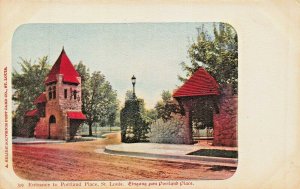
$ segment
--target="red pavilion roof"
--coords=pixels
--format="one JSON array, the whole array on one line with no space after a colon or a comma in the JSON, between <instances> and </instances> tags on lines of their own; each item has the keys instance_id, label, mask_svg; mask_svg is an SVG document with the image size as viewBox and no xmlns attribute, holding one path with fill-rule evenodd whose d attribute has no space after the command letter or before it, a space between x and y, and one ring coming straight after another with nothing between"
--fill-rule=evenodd
<instances>
[{"instance_id":1,"label":"red pavilion roof","mask_svg":"<svg viewBox=\"0 0 300 189\"><path fill-rule=\"evenodd\" d=\"M67 112L67 117L71 119L86 120L86 116L81 112Z\"/></svg>"},{"instance_id":2,"label":"red pavilion roof","mask_svg":"<svg viewBox=\"0 0 300 189\"><path fill-rule=\"evenodd\" d=\"M47 76L45 82L45 84L48 84L53 82L57 82L56 74L62 74L63 76L63 82L70 83L79 84L79 82L77 79L78 76L79 78L79 74L77 72L63 49L60 55Z\"/></svg>"},{"instance_id":3,"label":"red pavilion roof","mask_svg":"<svg viewBox=\"0 0 300 189\"><path fill-rule=\"evenodd\" d=\"M32 117L37 115L38 111L37 109L32 109L34 110L30 110L26 112L25 116Z\"/></svg>"},{"instance_id":4,"label":"red pavilion roof","mask_svg":"<svg viewBox=\"0 0 300 189\"><path fill-rule=\"evenodd\" d=\"M46 102L46 95L44 92L40 94L40 96L35 99L34 104L36 104Z\"/></svg>"},{"instance_id":5,"label":"red pavilion roof","mask_svg":"<svg viewBox=\"0 0 300 189\"><path fill-rule=\"evenodd\" d=\"M215 95L219 95L219 87L216 81L215 80L204 68L200 67L182 86L173 93L173 97L183 97L200 96Z\"/></svg>"}]
</instances>

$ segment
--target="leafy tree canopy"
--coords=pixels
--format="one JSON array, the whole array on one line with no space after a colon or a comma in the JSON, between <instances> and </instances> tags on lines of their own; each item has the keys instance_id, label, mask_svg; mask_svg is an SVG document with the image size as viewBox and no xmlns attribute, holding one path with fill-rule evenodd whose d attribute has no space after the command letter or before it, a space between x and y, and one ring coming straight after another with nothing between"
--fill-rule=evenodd
<instances>
[{"instance_id":1,"label":"leafy tree canopy","mask_svg":"<svg viewBox=\"0 0 300 189\"><path fill-rule=\"evenodd\" d=\"M75 66L78 72L82 78L82 104L83 102L82 109L83 113L87 116L87 123L89 126L89 135L92 136L92 128L93 124L97 122L102 126L106 126L108 125L113 126L115 122L116 114L118 107L117 93L112 87L110 83L106 80L104 75L99 71L94 72L90 75L89 71L84 64L81 62Z\"/></svg>"},{"instance_id":2,"label":"leafy tree canopy","mask_svg":"<svg viewBox=\"0 0 300 189\"><path fill-rule=\"evenodd\" d=\"M164 90L163 89L161 96L162 99L164 103L165 103L171 100L172 95L171 95L170 91Z\"/></svg>"},{"instance_id":3,"label":"leafy tree canopy","mask_svg":"<svg viewBox=\"0 0 300 189\"><path fill-rule=\"evenodd\" d=\"M36 98L45 90L45 86L43 84L44 80L50 69L50 66L48 62L48 56L43 57L38 59L37 63L30 61L32 60L21 59L19 63L22 71L18 72L14 70L12 74L12 82L13 94L12 98L17 107L14 113L13 124L13 129L14 134L18 134L17 133L18 128L22 127L24 115L29 110L35 108L33 103Z\"/></svg>"},{"instance_id":4,"label":"leafy tree canopy","mask_svg":"<svg viewBox=\"0 0 300 189\"><path fill-rule=\"evenodd\" d=\"M236 31L228 24L224 23L214 24L213 33L211 37L206 30L203 25L199 30L199 34L196 41L192 43L188 50L188 55L190 59L190 64L186 63L185 62L181 63L183 70L187 73L183 76L178 76L179 80L184 81L188 78L201 66L205 68L217 81L220 84L232 84L235 93L237 92L238 72L238 40Z\"/></svg>"},{"instance_id":5,"label":"leafy tree canopy","mask_svg":"<svg viewBox=\"0 0 300 189\"><path fill-rule=\"evenodd\" d=\"M131 90L127 90L125 96L125 101L133 99L133 91Z\"/></svg>"},{"instance_id":6,"label":"leafy tree canopy","mask_svg":"<svg viewBox=\"0 0 300 189\"><path fill-rule=\"evenodd\" d=\"M172 117L172 113L182 113L180 107L172 101L172 96L170 92L168 91L163 90L161 94L161 96L162 100L158 101L156 105L155 104L155 109L157 113L157 119L161 118L165 121L170 119Z\"/></svg>"}]
</instances>

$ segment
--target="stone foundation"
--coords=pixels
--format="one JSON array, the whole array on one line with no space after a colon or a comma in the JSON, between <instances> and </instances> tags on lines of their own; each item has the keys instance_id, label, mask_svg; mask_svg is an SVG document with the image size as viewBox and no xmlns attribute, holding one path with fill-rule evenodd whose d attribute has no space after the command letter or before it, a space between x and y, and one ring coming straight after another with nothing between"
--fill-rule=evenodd
<instances>
[{"instance_id":1,"label":"stone foundation","mask_svg":"<svg viewBox=\"0 0 300 189\"><path fill-rule=\"evenodd\" d=\"M238 99L237 95L224 95L220 100L219 109L219 113L214 115L213 119L214 123L214 136L213 145L216 146L225 146L236 147L237 145L237 117L238 103Z\"/></svg>"}]
</instances>

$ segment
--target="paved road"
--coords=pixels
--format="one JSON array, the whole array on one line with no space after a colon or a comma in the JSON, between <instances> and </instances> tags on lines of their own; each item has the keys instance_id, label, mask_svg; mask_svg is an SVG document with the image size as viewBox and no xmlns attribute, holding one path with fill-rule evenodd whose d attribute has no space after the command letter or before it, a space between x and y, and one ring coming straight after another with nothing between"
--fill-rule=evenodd
<instances>
[{"instance_id":1,"label":"paved road","mask_svg":"<svg viewBox=\"0 0 300 189\"><path fill-rule=\"evenodd\" d=\"M117 134L107 135L107 138L94 141L84 142L79 142L56 144L13 145L13 159L14 169L17 175L23 178L31 180L144 180L157 179L161 180L180 179L224 179L229 177L234 174L236 168L210 165L203 165L195 163L177 162L162 160L141 159L141 158L121 156L115 156L107 154L95 153L95 149L103 148L109 144L118 144L121 137Z\"/></svg>"}]
</instances>

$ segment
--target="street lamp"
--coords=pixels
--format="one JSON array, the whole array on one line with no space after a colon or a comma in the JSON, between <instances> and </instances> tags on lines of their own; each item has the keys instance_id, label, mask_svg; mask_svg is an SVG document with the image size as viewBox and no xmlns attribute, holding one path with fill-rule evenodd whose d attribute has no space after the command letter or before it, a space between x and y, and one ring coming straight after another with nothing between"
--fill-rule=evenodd
<instances>
[{"instance_id":1,"label":"street lamp","mask_svg":"<svg viewBox=\"0 0 300 189\"><path fill-rule=\"evenodd\" d=\"M133 75L131 79L133 87L133 99L135 99L136 98L135 91L136 77Z\"/></svg>"}]
</instances>

